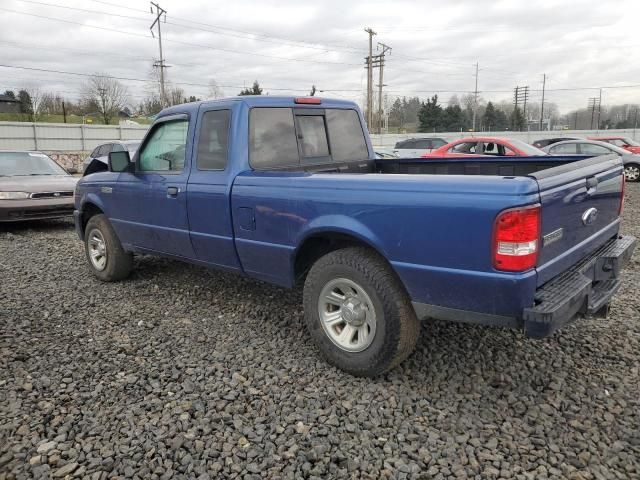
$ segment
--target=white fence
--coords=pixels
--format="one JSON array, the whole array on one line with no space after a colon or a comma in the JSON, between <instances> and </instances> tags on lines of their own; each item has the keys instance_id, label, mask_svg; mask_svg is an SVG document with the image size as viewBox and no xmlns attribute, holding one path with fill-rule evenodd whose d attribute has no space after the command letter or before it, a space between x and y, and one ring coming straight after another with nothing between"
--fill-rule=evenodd
<instances>
[{"instance_id":1,"label":"white fence","mask_svg":"<svg viewBox=\"0 0 640 480\"><path fill-rule=\"evenodd\" d=\"M115 140L138 140L142 138L149 126L116 126L40 123L14 122L0 122L0 149L40 150L50 152L89 152L99 144ZM640 130L629 129L625 130L532 131L528 132L476 132L475 136L488 136L504 137L521 140L530 143L541 138L564 137L582 137L606 135L618 135L630 137L635 140L640 140ZM446 132L442 133L393 134L371 135L374 146L393 147L397 141L413 138L424 137L440 137L449 141L468 136L474 136L469 132Z\"/></svg>"},{"instance_id":2,"label":"white fence","mask_svg":"<svg viewBox=\"0 0 640 480\"><path fill-rule=\"evenodd\" d=\"M98 145L112 140L137 140L142 138L149 126L116 126L69 124L41 123L13 122L0 122L0 150L7 149L53 151L60 152L89 152Z\"/></svg>"},{"instance_id":3,"label":"white fence","mask_svg":"<svg viewBox=\"0 0 640 480\"><path fill-rule=\"evenodd\" d=\"M552 131L539 131L517 132L508 131L492 132L454 132L432 133L394 134L371 135L372 142L374 146L387 147L393 147L396 142L410 138L429 137L438 137L450 141L465 137L474 136L501 137L521 140L527 143L531 143L539 139L565 137L584 138L594 136L622 136L629 137L635 140L640 140L640 129L627 129L625 130L580 130L572 131L568 130Z\"/></svg>"}]
</instances>

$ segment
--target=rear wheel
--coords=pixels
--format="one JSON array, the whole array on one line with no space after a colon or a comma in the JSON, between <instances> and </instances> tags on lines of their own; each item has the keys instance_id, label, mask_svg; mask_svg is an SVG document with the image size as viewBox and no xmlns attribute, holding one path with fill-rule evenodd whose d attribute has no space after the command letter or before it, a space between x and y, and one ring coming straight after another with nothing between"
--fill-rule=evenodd
<instances>
[{"instance_id":1,"label":"rear wheel","mask_svg":"<svg viewBox=\"0 0 640 480\"><path fill-rule=\"evenodd\" d=\"M103 281L107 282L120 280L125 278L130 274L133 264L133 256L130 252L125 252L120 242L107 219L103 214L98 214L90 218L85 228L85 251L88 263L94 276Z\"/></svg>"},{"instance_id":2,"label":"rear wheel","mask_svg":"<svg viewBox=\"0 0 640 480\"><path fill-rule=\"evenodd\" d=\"M323 354L330 363L354 375L361 376L375 376L383 373L399 364L414 350L419 334L420 326L406 293L398 278L385 261L373 251L359 247L351 247L332 252L324 256L313 265L305 281L304 294L305 319L309 332Z\"/></svg>"},{"instance_id":3,"label":"rear wheel","mask_svg":"<svg viewBox=\"0 0 640 480\"><path fill-rule=\"evenodd\" d=\"M625 179L630 182L636 182L640 180L640 166L636 164L627 164L624 168Z\"/></svg>"}]
</instances>

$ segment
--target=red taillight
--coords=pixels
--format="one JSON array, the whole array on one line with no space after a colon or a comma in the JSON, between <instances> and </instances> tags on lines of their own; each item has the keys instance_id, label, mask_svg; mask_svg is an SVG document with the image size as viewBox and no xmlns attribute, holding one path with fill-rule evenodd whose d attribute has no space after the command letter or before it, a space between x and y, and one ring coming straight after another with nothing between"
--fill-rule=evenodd
<instances>
[{"instance_id":1,"label":"red taillight","mask_svg":"<svg viewBox=\"0 0 640 480\"><path fill-rule=\"evenodd\" d=\"M621 216L623 212L625 195L626 178L623 173L622 178L622 182L621 195L618 215Z\"/></svg>"},{"instance_id":2,"label":"red taillight","mask_svg":"<svg viewBox=\"0 0 640 480\"><path fill-rule=\"evenodd\" d=\"M317 97L297 97L294 99L294 103L299 104L308 104L317 105L321 104L321 98Z\"/></svg>"},{"instance_id":3,"label":"red taillight","mask_svg":"<svg viewBox=\"0 0 640 480\"><path fill-rule=\"evenodd\" d=\"M536 265L538 256L540 231L540 205L506 210L499 214L494 224L493 241L493 257L494 269L506 271L523 271L532 268Z\"/></svg>"}]
</instances>

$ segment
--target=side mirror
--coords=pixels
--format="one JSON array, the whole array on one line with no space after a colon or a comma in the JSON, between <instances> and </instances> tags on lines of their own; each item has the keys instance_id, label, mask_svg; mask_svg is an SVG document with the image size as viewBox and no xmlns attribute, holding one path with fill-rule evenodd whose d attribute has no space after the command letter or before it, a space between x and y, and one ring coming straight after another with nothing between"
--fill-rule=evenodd
<instances>
[{"instance_id":1,"label":"side mirror","mask_svg":"<svg viewBox=\"0 0 640 480\"><path fill-rule=\"evenodd\" d=\"M68 173L73 175L78 173L78 170L74 167L71 167L67 168L67 170Z\"/></svg>"},{"instance_id":2,"label":"side mirror","mask_svg":"<svg viewBox=\"0 0 640 480\"><path fill-rule=\"evenodd\" d=\"M109 153L108 158L108 165L109 171L116 172L121 172L130 171L132 165L129 153L128 151L118 151Z\"/></svg>"}]
</instances>

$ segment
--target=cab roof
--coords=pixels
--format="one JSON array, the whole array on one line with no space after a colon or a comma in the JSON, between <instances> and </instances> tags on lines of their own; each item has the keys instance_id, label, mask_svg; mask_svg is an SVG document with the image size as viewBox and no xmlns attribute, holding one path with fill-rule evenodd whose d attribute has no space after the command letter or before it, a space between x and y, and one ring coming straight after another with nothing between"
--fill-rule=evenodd
<instances>
[{"instance_id":1,"label":"cab roof","mask_svg":"<svg viewBox=\"0 0 640 480\"><path fill-rule=\"evenodd\" d=\"M228 105L231 102L242 102L250 108L258 106L261 107L291 107L298 106L314 108L352 108L356 106L356 103L352 101L318 97L297 96L249 95L251 96L242 96L228 97L220 99L194 102L177 105L163 109L158 115L158 117L169 115L184 113L194 113L202 106ZM312 98L321 100L320 105L302 104L295 103L296 98Z\"/></svg>"}]
</instances>

